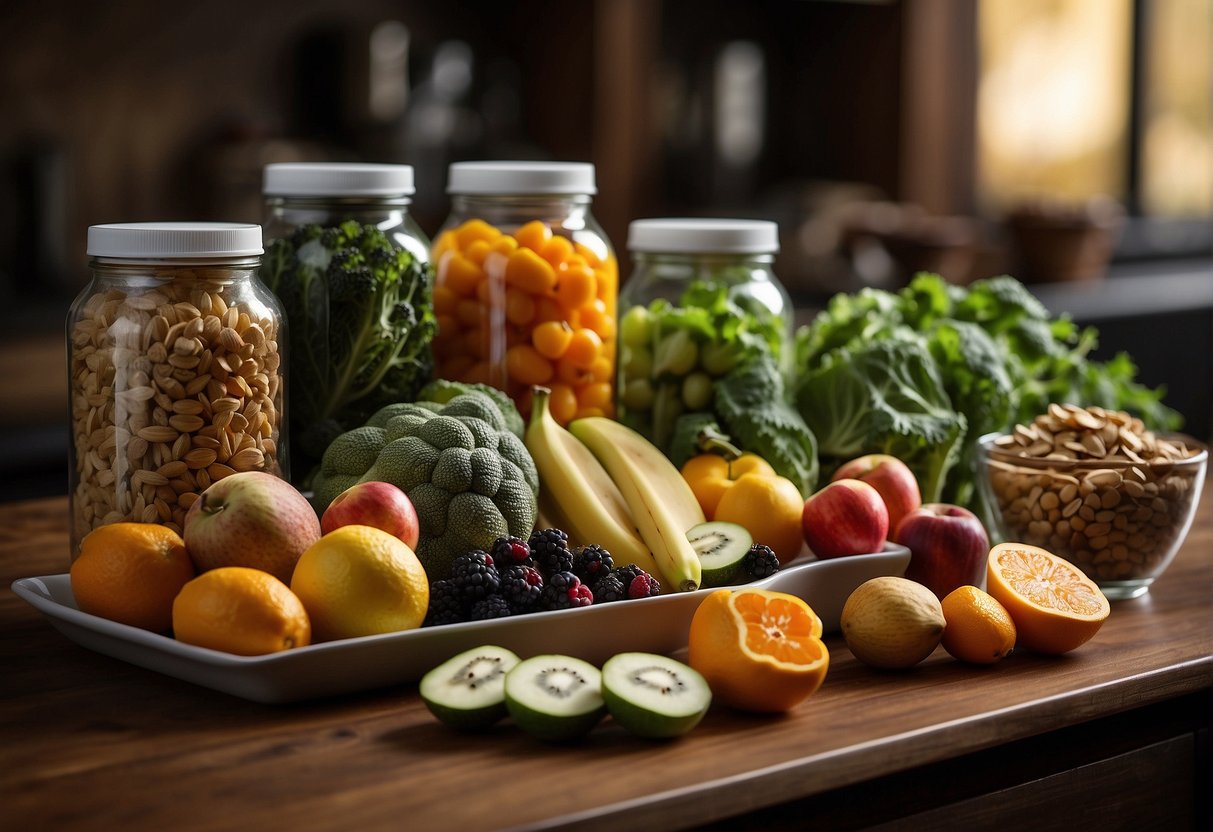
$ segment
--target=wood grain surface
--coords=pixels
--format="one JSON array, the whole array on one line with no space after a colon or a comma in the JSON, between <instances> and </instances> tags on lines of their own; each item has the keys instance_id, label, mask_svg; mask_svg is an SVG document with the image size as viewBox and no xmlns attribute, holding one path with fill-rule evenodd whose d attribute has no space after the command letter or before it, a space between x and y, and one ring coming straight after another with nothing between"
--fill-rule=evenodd
<instances>
[{"instance_id":1,"label":"wood grain surface","mask_svg":"<svg viewBox=\"0 0 1213 832\"><path fill-rule=\"evenodd\" d=\"M876 779L1000 748L1124 713L1207 696L1213 685L1213 501L1206 488L1194 527L1176 560L1144 598L1114 603L1111 617L1093 640L1068 656L1053 658L1017 653L993 667L962 666L940 649L910 673L882 673L860 666L837 635L830 637L831 669L817 695L783 717L751 716L715 705L698 729L676 742L635 740L607 720L577 745L553 747L531 739L506 722L479 736L453 733L429 716L412 685L290 706L256 705L78 648L8 589L15 578L66 571L68 559L65 498L0 504L0 827L15 829L486 829L490 828L669 829L703 825L784 804L854 789ZM863 799L878 806L882 792L873 789Z\"/></svg>"}]
</instances>

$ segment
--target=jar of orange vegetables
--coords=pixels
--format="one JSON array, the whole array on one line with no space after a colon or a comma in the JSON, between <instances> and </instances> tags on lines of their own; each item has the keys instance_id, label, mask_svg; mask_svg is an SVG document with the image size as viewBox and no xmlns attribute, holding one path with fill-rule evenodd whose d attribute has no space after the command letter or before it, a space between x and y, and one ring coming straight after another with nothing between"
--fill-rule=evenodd
<instances>
[{"instance_id":1,"label":"jar of orange vegetables","mask_svg":"<svg viewBox=\"0 0 1213 832\"><path fill-rule=\"evenodd\" d=\"M587 163L461 162L450 166L448 188L452 204L450 216L436 235L431 257L436 269L434 307L440 328L433 344L436 377L493 385L511 396L524 416L529 415L532 385L551 388L550 409L561 425L581 415L614 415L614 395L618 266L611 244L591 213L591 197L596 191L593 165Z\"/></svg>"}]
</instances>

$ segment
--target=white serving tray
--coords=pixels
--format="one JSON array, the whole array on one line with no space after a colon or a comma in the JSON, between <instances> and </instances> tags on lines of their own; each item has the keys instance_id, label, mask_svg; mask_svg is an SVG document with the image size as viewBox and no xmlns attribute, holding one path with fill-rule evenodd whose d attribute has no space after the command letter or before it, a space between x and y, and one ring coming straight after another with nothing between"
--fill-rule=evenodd
<instances>
[{"instance_id":1,"label":"white serving tray","mask_svg":"<svg viewBox=\"0 0 1213 832\"><path fill-rule=\"evenodd\" d=\"M454 624L322 643L263 656L244 657L181 643L171 638L78 611L67 573L17 579L11 586L15 593L47 616L52 624L71 640L91 650L180 679L257 702L282 703L343 694L417 681L424 673L459 652L485 644L498 644L525 657L546 652L572 655L600 665L617 652L640 651L667 654L685 647L694 610L712 589L485 621ZM837 630L842 607L851 590L872 577L903 574L911 553L904 547L890 543L882 552L827 560L801 558L770 577L749 585L801 596L821 618L826 632Z\"/></svg>"}]
</instances>

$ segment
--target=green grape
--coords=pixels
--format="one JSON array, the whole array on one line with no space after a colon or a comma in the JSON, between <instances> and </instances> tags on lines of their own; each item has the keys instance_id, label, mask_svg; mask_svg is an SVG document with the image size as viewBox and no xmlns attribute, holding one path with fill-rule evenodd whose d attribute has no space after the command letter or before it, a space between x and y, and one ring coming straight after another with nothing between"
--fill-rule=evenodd
<instances>
[{"instance_id":1,"label":"green grape","mask_svg":"<svg viewBox=\"0 0 1213 832\"><path fill-rule=\"evenodd\" d=\"M625 407L630 410L647 411L653 406L654 394L651 382L646 378L635 378L626 383L622 391L621 400Z\"/></svg>"},{"instance_id":2,"label":"green grape","mask_svg":"<svg viewBox=\"0 0 1213 832\"><path fill-rule=\"evenodd\" d=\"M715 376L720 376L731 370L736 362L736 349L734 344L722 341L716 341L704 346L701 352L701 363L708 372Z\"/></svg>"},{"instance_id":3,"label":"green grape","mask_svg":"<svg viewBox=\"0 0 1213 832\"><path fill-rule=\"evenodd\" d=\"M681 376L687 374L695 367L698 360L698 346L687 330L679 329L661 339L654 352L654 375L659 376L669 374Z\"/></svg>"},{"instance_id":4,"label":"green grape","mask_svg":"<svg viewBox=\"0 0 1213 832\"><path fill-rule=\"evenodd\" d=\"M706 373L699 371L687 375L683 380L681 390L682 401L688 410L693 411L703 410L709 406L713 398L713 379Z\"/></svg>"},{"instance_id":5,"label":"green grape","mask_svg":"<svg viewBox=\"0 0 1213 832\"><path fill-rule=\"evenodd\" d=\"M639 305L631 307L621 318L619 332L621 341L625 346L634 347L643 347L647 346L652 336L653 328L652 316L646 307Z\"/></svg>"},{"instance_id":6,"label":"green grape","mask_svg":"<svg viewBox=\"0 0 1213 832\"><path fill-rule=\"evenodd\" d=\"M627 378L648 378L652 377L653 363L652 353L645 347L629 347L625 346L622 351L620 364Z\"/></svg>"}]
</instances>

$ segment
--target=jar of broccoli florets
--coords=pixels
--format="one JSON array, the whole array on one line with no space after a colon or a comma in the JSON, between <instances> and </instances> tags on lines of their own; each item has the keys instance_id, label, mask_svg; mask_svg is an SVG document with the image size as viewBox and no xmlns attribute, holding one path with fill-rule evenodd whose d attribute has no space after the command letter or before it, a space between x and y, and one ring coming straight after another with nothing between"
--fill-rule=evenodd
<instances>
[{"instance_id":1,"label":"jar of broccoli florets","mask_svg":"<svg viewBox=\"0 0 1213 832\"><path fill-rule=\"evenodd\" d=\"M765 353L783 370L790 361L793 309L789 296L771 268L779 246L777 226L774 222L730 219L644 219L630 223L628 243L634 267L619 296L619 418L666 450L681 415L711 410L715 382L747 358Z\"/></svg>"},{"instance_id":2,"label":"jar of broccoli florets","mask_svg":"<svg viewBox=\"0 0 1213 832\"><path fill-rule=\"evenodd\" d=\"M264 178L266 249L261 278L279 298L286 313L291 352L300 358L292 367L291 391L287 415L292 454L292 472L297 483L305 485L332 439L343 432L365 424L366 419L384 405L411 400L432 377L433 362L430 343L436 331L428 240L408 211L414 190L412 166L352 163L291 163L267 165Z\"/></svg>"},{"instance_id":3,"label":"jar of broccoli florets","mask_svg":"<svg viewBox=\"0 0 1213 832\"><path fill-rule=\"evenodd\" d=\"M440 326L435 344L436 376L457 381L485 383L504 390L514 400L523 416L529 415L532 385L548 386L550 412L561 425L579 416L614 415L615 348L618 271L613 247L589 210L595 189L595 168L589 163L529 162L464 162L451 165L448 187L452 203L451 214L435 238L432 258L436 268L434 303Z\"/></svg>"}]
</instances>

